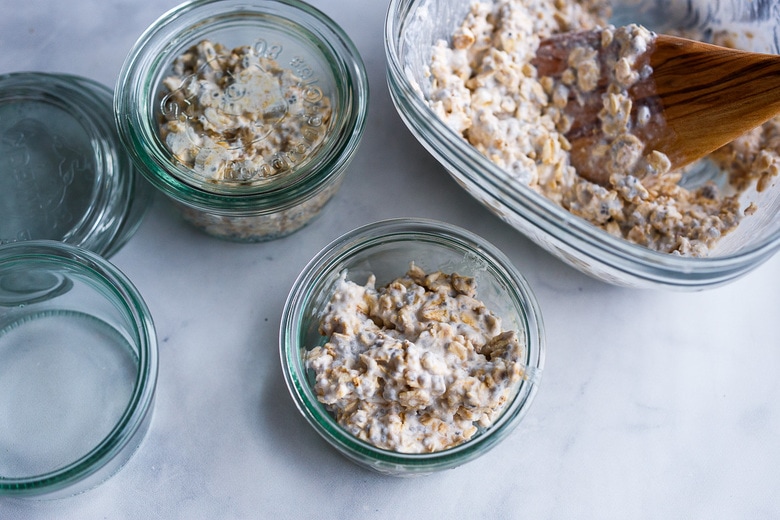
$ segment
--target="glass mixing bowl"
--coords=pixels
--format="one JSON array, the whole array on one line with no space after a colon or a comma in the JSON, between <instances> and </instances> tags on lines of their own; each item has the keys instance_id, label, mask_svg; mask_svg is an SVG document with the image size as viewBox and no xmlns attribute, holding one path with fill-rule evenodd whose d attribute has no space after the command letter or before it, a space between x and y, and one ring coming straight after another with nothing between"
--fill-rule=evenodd
<instances>
[{"instance_id":1,"label":"glass mixing bowl","mask_svg":"<svg viewBox=\"0 0 780 520\"><path fill-rule=\"evenodd\" d=\"M434 43L441 39L448 40L470 9L471 0L392 0L387 14L385 34L389 90L400 116L418 140L447 170L463 188L494 213L560 259L591 276L616 285L645 288L702 289L725 284L747 273L772 256L780 247L780 181L776 175L772 185L760 192L752 189L744 194L740 202L744 209L752 202L758 209L754 215L745 218L738 228L722 238L707 257L692 257L660 253L613 236L571 213L516 180L489 160L440 120L429 106L430 82L427 72ZM776 16L780 2L710 2L703 0L624 0L613 2L613 21L617 26L633 20L659 32L696 28L705 33L724 28L750 37L734 39L736 44L744 49L779 54ZM710 172L703 179L719 174Z\"/></svg>"}]
</instances>

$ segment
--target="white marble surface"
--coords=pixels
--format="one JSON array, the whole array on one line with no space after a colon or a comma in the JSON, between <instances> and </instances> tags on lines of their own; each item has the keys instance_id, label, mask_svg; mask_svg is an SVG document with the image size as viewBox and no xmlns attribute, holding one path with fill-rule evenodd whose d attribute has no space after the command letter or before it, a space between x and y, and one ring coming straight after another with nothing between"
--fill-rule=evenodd
<instances>
[{"instance_id":1,"label":"white marble surface","mask_svg":"<svg viewBox=\"0 0 780 520\"><path fill-rule=\"evenodd\" d=\"M780 518L780 377L780 255L730 286L699 293L676 293L620 289L594 281L554 259L491 215L462 191L412 138L393 109L385 84L382 28L386 3L374 0L318 0L312 2L334 18L353 38L366 61L372 89L368 130L344 186L317 221L289 238L253 246L227 243L201 235L180 222L159 198L131 243L112 259L139 287L153 313L159 336L160 368L155 415L145 443L121 472L98 488L75 497L53 501L0 500L0 519L105 519L390 518L490 518ZM547 329L547 362L540 392L527 418L505 442L480 459L455 470L418 479L396 479L373 474L352 465L323 442L296 411L281 377L277 343L281 307L289 287L305 262L332 238L360 224L393 216L423 216L445 220L477 232L503 249L527 276L540 301ZM0 72L31 70L70 72L112 85L124 57L139 33L177 0L86 0L66 2L0 0Z\"/></svg>"}]
</instances>

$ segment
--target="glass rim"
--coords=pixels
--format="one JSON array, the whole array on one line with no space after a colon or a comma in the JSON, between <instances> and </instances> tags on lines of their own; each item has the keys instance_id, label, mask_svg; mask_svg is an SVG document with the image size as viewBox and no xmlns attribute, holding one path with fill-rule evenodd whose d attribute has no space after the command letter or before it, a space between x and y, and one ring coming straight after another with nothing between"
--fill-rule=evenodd
<instances>
[{"instance_id":1,"label":"glass rim","mask_svg":"<svg viewBox=\"0 0 780 520\"><path fill-rule=\"evenodd\" d=\"M112 461L118 459L136 435L145 433L144 425L152 413L158 370L158 356L156 332L150 311L137 289L122 272L98 254L83 248L51 240L33 240L0 245L0 269L4 265L33 264L65 268L111 293L114 305L121 304L122 315L131 321L136 334L137 364L132 393L122 414L105 437L88 452L61 467L41 474L22 477L0 477L0 495L23 496L59 495L66 493L102 470ZM81 493L82 489L74 489L73 493Z\"/></svg>"},{"instance_id":2,"label":"glass rim","mask_svg":"<svg viewBox=\"0 0 780 520\"><path fill-rule=\"evenodd\" d=\"M444 166L448 173L460 181L479 186L483 192L489 186L491 197L498 199L531 226L553 239L558 247L570 253L580 253L599 264L647 282L683 289L697 289L724 284L741 276L762 263L780 249L780 230L761 243L751 245L738 252L718 256L690 257L659 252L627 241L611 235L604 230L569 212L527 186L512 179L508 173L490 161L443 122L424 101L421 93L408 78L402 59L403 34L410 11L422 0L390 0L385 20L385 52L387 64L387 79L392 100L405 124L426 149ZM541 245L538 238L523 232L526 237Z\"/></svg>"},{"instance_id":3,"label":"glass rim","mask_svg":"<svg viewBox=\"0 0 780 520\"><path fill-rule=\"evenodd\" d=\"M191 0L171 9L153 22L137 40L124 62L115 88L114 113L121 137L138 167L151 183L177 201L198 209L214 210L220 207L253 213L275 212L316 194L343 171L355 152L364 132L368 102L368 80L362 59L356 47L342 28L326 15L308 4L295 0ZM325 140L313 156L301 163L301 169L283 172L275 179L255 185L233 186L210 190L185 180L187 168L172 160L170 152L159 137L153 109L157 86L153 78L157 78L169 64L170 53L180 48L167 43L191 32L207 34L210 29L226 21L240 19L243 23L251 26L257 23L255 18L247 18L247 14L263 17L271 16L286 20L290 26L309 35L308 39L299 37L297 41L324 59L330 66L336 96L332 126Z\"/></svg>"},{"instance_id":4,"label":"glass rim","mask_svg":"<svg viewBox=\"0 0 780 520\"><path fill-rule=\"evenodd\" d=\"M280 353L285 381L299 411L316 431L331 445L346 450L353 456L370 458L380 465L399 465L412 472L427 472L465 463L495 445L512 431L526 414L537 392L544 365L546 340L541 312L530 285L509 259L496 247L477 235L460 227L430 219L418 218L393 218L379 221L359 227L334 240L310 260L295 281L284 305L280 330ZM406 453L383 449L361 440L344 429L317 399L304 374L301 359L300 328L303 313L314 296L310 290L314 283L351 257L381 244L422 240L429 241L449 250L477 256L505 285L513 290L512 298L516 315L521 321L525 338L526 375L497 420L485 431L463 443L448 449L429 453Z\"/></svg>"}]
</instances>

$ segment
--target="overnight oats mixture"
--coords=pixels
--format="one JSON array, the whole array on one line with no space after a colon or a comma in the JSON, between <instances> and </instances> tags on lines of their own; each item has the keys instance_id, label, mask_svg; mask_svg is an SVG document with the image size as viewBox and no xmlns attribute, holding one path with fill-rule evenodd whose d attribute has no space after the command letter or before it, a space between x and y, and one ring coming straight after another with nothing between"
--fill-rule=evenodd
<instances>
[{"instance_id":1,"label":"overnight oats mixture","mask_svg":"<svg viewBox=\"0 0 780 520\"><path fill-rule=\"evenodd\" d=\"M456 28L449 42L441 41L434 47L429 71L432 87L429 103L438 116L484 155L515 178L571 212L612 234L656 251L692 256L706 256L721 236L736 228L743 216L756 212L755 206L740 208L740 195L754 185L759 192L767 187L780 170L780 118L770 121L710 155L708 159L728 174L727 182L707 182L691 188L685 188L685 173L695 166L672 172L667 155L647 148L637 134L655 115L650 107L633 107L627 89L652 72L647 63L639 58L651 44L655 34L636 24L617 28L607 25L611 10L607 0L498 0L475 2L461 26ZM534 63L541 41L555 34L601 28L601 45L615 49L615 55L606 63L608 83L598 115L605 139L584 150L595 157L607 157L597 183L588 175L579 175L571 162L573 148L566 135L573 125L568 106L570 98L584 105L602 73L595 49L588 45L572 50L562 74L541 76ZM729 34L714 34L712 43L729 46ZM698 35L683 34L690 39Z\"/></svg>"},{"instance_id":2,"label":"overnight oats mixture","mask_svg":"<svg viewBox=\"0 0 780 520\"><path fill-rule=\"evenodd\" d=\"M260 39L253 44L231 48L205 39L190 47L173 61L170 74L162 80L159 134L177 162L188 169L184 182L207 191L227 193L227 197L270 193L261 209L224 210L199 208L182 203L176 203L184 219L211 235L243 242L263 241L287 235L300 228L318 214L339 188L340 182L331 182L312 194L299 195L300 200L287 201L290 186L297 187L308 181L308 174L291 177L305 171L305 162L321 151L334 115L330 96L320 85L327 83L301 56L290 56L283 66L279 61L283 48Z\"/></svg>"},{"instance_id":3,"label":"overnight oats mixture","mask_svg":"<svg viewBox=\"0 0 780 520\"><path fill-rule=\"evenodd\" d=\"M346 279L346 272L342 275L320 320L320 332L328 342L306 352L306 368L314 373L316 397L332 412L339 423L355 436L380 448L405 453L435 452L461 444L495 421L524 376L524 347L515 331L503 331L500 319L477 298L474 278L439 272L428 274L412 263L406 275L377 290L373 274L363 286Z\"/></svg>"},{"instance_id":4,"label":"overnight oats mixture","mask_svg":"<svg viewBox=\"0 0 780 520\"><path fill-rule=\"evenodd\" d=\"M163 80L166 93L161 103L163 118L160 128L160 135L179 162L191 168L197 176L213 183L237 182L248 185L287 171L314 153L323 140L331 117L331 101L318 87L313 87L291 69L282 67L272 56L264 42L250 46L242 46L231 50L220 44L205 40L190 48L174 61L172 74Z\"/></svg>"}]
</instances>

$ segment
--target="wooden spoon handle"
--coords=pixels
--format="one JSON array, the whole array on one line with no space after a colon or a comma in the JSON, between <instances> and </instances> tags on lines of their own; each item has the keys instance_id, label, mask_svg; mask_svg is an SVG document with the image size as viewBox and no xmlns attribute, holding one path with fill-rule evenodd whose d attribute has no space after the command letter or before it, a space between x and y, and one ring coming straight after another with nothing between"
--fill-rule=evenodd
<instances>
[{"instance_id":1,"label":"wooden spoon handle","mask_svg":"<svg viewBox=\"0 0 780 520\"><path fill-rule=\"evenodd\" d=\"M669 131L663 133L654 144L656 148L666 153L675 167L680 167L711 152L770 119L780 112L780 56L751 53L665 35L658 35L651 57L656 94L659 98Z\"/></svg>"}]
</instances>

